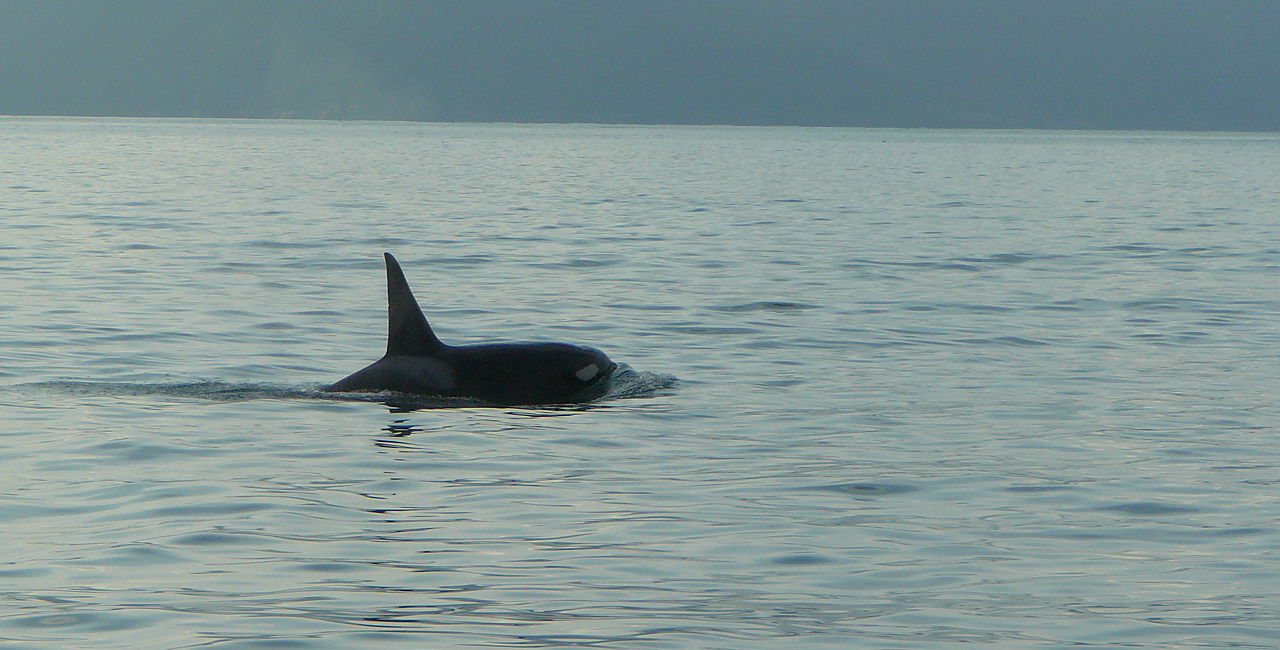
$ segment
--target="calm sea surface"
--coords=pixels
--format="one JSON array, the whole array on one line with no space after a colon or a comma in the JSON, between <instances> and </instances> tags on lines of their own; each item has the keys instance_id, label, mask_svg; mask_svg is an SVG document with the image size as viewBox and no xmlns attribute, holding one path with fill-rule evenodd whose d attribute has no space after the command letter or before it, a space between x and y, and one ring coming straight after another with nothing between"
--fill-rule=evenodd
<instances>
[{"instance_id":1,"label":"calm sea surface","mask_svg":"<svg viewBox=\"0 0 1280 650\"><path fill-rule=\"evenodd\" d=\"M0 118L0 648L833 648L1008 647L1274 648L1280 641L1280 135L568 126ZM383 250L396 253L439 335L448 343L552 339L594 345L629 367L630 380L583 408L391 408L376 400L336 400L315 390L381 356L385 332Z\"/></svg>"}]
</instances>

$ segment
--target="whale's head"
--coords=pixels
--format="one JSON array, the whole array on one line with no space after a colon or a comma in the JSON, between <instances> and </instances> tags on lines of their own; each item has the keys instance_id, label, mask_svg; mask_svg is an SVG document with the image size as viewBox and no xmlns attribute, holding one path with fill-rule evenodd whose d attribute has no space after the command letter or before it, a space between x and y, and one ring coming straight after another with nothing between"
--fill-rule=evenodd
<instances>
[{"instance_id":1,"label":"whale's head","mask_svg":"<svg viewBox=\"0 0 1280 650\"><path fill-rule=\"evenodd\" d=\"M566 387L566 393L572 396L571 401L585 401L602 396L607 392L609 380L617 368L617 364L601 351L587 346L564 344L565 347L573 349L565 353L561 378Z\"/></svg>"},{"instance_id":2,"label":"whale's head","mask_svg":"<svg viewBox=\"0 0 1280 650\"><path fill-rule=\"evenodd\" d=\"M527 405L580 403L600 398L607 394L611 377L618 366L606 355L595 348L565 343L519 342L444 347L433 358L447 365L456 381L446 394L471 397L487 402L505 405Z\"/></svg>"}]
</instances>

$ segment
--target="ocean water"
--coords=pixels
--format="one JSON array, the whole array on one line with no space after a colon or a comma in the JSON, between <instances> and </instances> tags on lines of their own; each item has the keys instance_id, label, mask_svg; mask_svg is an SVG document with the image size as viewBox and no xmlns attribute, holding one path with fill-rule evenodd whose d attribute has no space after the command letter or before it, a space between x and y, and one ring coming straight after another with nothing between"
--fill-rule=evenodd
<instances>
[{"instance_id":1,"label":"ocean water","mask_svg":"<svg viewBox=\"0 0 1280 650\"><path fill-rule=\"evenodd\" d=\"M0 118L0 648L853 648L989 647L1270 648L1280 643L1280 135ZM506 408L329 397L315 390L380 357L386 326L382 251L395 252L437 332L447 343L553 339L597 346L628 367L628 378L598 402L571 408Z\"/></svg>"}]
</instances>

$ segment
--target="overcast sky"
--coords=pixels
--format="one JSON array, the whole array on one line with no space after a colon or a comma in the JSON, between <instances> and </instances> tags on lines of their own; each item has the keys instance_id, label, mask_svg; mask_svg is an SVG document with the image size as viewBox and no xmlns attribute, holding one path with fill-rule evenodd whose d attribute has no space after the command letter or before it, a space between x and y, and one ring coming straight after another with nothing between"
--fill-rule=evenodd
<instances>
[{"instance_id":1,"label":"overcast sky","mask_svg":"<svg viewBox=\"0 0 1280 650\"><path fill-rule=\"evenodd\" d=\"M0 4L0 114L282 117L472 121L846 125L888 126L1280 130L1280 0L400 0L2 0Z\"/></svg>"}]
</instances>

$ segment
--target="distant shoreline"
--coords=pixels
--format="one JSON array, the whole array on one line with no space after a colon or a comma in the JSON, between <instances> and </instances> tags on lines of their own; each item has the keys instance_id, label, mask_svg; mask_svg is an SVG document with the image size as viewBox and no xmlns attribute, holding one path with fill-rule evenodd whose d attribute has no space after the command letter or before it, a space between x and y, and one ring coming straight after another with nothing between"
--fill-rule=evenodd
<instances>
[{"instance_id":1,"label":"distant shoreline","mask_svg":"<svg viewBox=\"0 0 1280 650\"><path fill-rule=\"evenodd\" d=\"M103 119L108 120L209 120L253 122L257 121L381 123L457 125L514 125L633 127L691 127L843 129L895 130L982 131L1027 131L1097 133L1164 133L1249 134L1256 135L1280 133L1280 129L1225 129L1139 127L976 126L950 125L830 124L695 122L630 122L527 120L475 120L312 117L304 116L191 115L101 114L46 113L0 113L0 119L26 119L33 118L79 120Z\"/></svg>"}]
</instances>

